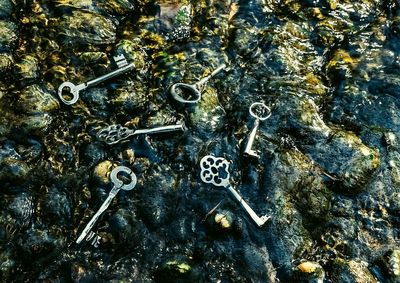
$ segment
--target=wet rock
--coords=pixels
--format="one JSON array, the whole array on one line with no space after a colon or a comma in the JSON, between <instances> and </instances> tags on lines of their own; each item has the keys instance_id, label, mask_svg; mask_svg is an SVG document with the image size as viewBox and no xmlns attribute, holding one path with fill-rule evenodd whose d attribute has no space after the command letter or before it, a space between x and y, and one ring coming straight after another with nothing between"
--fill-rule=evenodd
<instances>
[{"instance_id":1,"label":"wet rock","mask_svg":"<svg viewBox=\"0 0 400 283\"><path fill-rule=\"evenodd\" d=\"M33 80L38 78L39 76L39 70L38 61L34 56L30 55L25 55L25 56L21 58L20 62L16 64L16 66L17 74L24 80Z\"/></svg>"},{"instance_id":2,"label":"wet rock","mask_svg":"<svg viewBox=\"0 0 400 283\"><path fill-rule=\"evenodd\" d=\"M66 193L59 188L52 186L46 194L41 205L46 212L43 217L48 221L48 223L65 226L70 226L72 214L71 207L71 202Z\"/></svg>"},{"instance_id":3,"label":"wet rock","mask_svg":"<svg viewBox=\"0 0 400 283\"><path fill-rule=\"evenodd\" d=\"M376 283L378 282L370 272L368 269L368 264L365 262L357 260L351 260L347 261L342 259L337 259L334 264L332 272L332 278L338 282L345 282L368 283Z\"/></svg>"},{"instance_id":4,"label":"wet rock","mask_svg":"<svg viewBox=\"0 0 400 283\"><path fill-rule=\"evenodd\" d=\"M15 5L13 1L11 0L2 0L0 3L0 19L9 19L12 14L12 13L14 9L14 5Z\"/></svg>"},{"instance_id":5,"label":"wet rock","mask_svg":"<svg viewBox=\"0 0 400 283\"><path fill-rule=\"evenodd\" d=\"M142 83L143 82L137 81L125 81L117 90L116 88L115 94L113 98L111 103L116 107L123 110L127 114L131 115L136 114L138 109L144 109L147 105L149 100L147 86Z\"/></svg>"},{"instance_id":6,"label":"wet rock","mask_svg":"<svg viewBox=\"0 0 400 283\"><path fill-rule=\"evenodd\" d=\"M386 278L387 277L389 281L390 282L400 282L400 250L398 249L391 249L382 256L378 261L378 263L384 272Z\"/></svg>"},{"instance_id":7,"label":"wet rock","mask_svg":"<svg viewBox=\"0 0 400 283\"><path fill-rule=\"evenodd\" d=\"M59 108L60 108L59 101L55 98L55 94L53 94L45 87L38 85L32 85L25 88L21 91L20 96L18 102L19 107L25 111L25 113L34 114L42 112L50 112Z\"/></svg>"},{"instance_id":8,"label":"wet rock","mask_svg":"<svg viewBox=\"0 0 400 283\"><path fill-rule=\"evenodd\" d=\"M30 263L31 256L38 259L47 255L53 251L62 244L62 240L58 240L47 230L37 229L32 227L32 228L26 231L18 241L19 249L19 253L24 259L25 264Z\"/></svg>"},{"instance_id":9,"label":"wet rock","mask_svg":"<svg viewBox=\"0 0 400 283\"><path fill-rule=\"evenodd\" d=\"M112 170L115 165L113 162L109 161L102 161L94 168L93 177L99 184L107 184L110 182L109 178L109 174L110 174Z\"/></svg>"},{"instance_id":10,"label":"wet rock","mask_svg":"<svg viewBox=\"0 0 400 283\"><path fill-rule=\"evenodd\" d=\"M12 144L5 144L0 147L0 179L4 181L11 181L15 182L17 181L21 182L27 177L31 169L31 168L22 158L14 148Z\"/></svg>"},{"instance_id":11,"label":"wet rock","mask_svg":"<svg viewBox=\"0 0 400 283\"><path fill-rule=\"evenodd\" d=\"M14 134L19 136L23 134L35 132L36 133L44 133L48 126L51 124L52 118L48 113L37 113L33 115L24 116L20 116L18 120L13 123L14 127L20 130L20 132L14 133Z\"/></svg>"},{"instance_id":12,"label":"wet rock","mask_svg":"<svg viewBox=\"0 0 400 283\"><path fill-rule=\"evenodd\" d=\"M10 202L9 208L16 220L20 227L27 227L32 220L35 210L35 205L33 196L27 193L23 192L15 196L15 197L11 203Z\"/></svg>"},{"instance_id":13,"label":"wet rock","mask_svg":"<svg viewBox=\"0 0 400 283\"><path fill-rule=\"evenodd\" d=\"M72 16L64 15L61 20L58 28L60 35L64 38L65 43L74 45L77 44L109 44L115 42L116 38L116 27L110 20L100 15L91 12L73 11Z\"/></svg>"},{"instance_id":14,"label":"wet rock","mask_svg":"<svg viewBox=\"0 0 400 283\"><path fill-rule=\"evenodd\" d=\"M8 71L12 66L14 62L13 56L11 54L7 53L1 53L0 56L0 72Z\"/></svg>"},{"instance_id":15,"label":"wet rock","mask_svg":"<svg viewBox=\"0 0 400 283\"><path fill-rule=\"evenodd\" d=\"M123 15L135 11L135 2L131 0L114 0L110 1L104 0L99 0L101 1L96 1L96 5L101 9L107 12L107 13L114 14Z\"/></svg>"},{"instance_id":16,"label":"wet rock","mask_svg":"<svg viewBox=\"0 0 400 283\"><path fill-rule=\"evenodd\" d=\"M18 38L17 33L17 26L13 22L3 21L0 20L0 51L8 51L12 49L13 49L15 43Z\"/></svg>"},{"instance_id":17,"label":"wet rock","mask_svg":"<svg viewBox=\"0 0 400 283\"><path fill-rule=\"evenodd\" d=\"M321 283L324 281L325 277L325 272L321 265L317 262L305 261L296 266L296 270L297 274L296 281L299 280L299 282L317 283Z\"/></svg>"},{"instance_id":18,"label":"wet rock","mask_svg":"<svg viewBox=\"0 0 400 283\"><path fill-rule=\"evenodd\" d=\"M135 242L140 241L141 236L139 232L140 231L139 226L136 219L137 218L134 212L128 209L120 208L111 216L110 223L110 228L116 242L116 243L120 243L126 247L127 245L131 245Z\"/></svg>"}]
</instances>

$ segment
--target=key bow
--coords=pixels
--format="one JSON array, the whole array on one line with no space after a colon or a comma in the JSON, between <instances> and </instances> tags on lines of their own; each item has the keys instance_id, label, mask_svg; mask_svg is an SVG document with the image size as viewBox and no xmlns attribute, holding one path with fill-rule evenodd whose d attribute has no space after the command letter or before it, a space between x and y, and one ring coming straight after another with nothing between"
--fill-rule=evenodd
<instances>
[{"instance_id":1,"label":"key bow","mask_svg":"<svg viewBox=\"0 0 400 283\"><path fill-rule=\"evenodd\" d=\"M127 138L132 135L132 130L129 129L118 124L114 125L111 125L102 129L98 132L97 137L98 139L103 141L110 145L116 144L117 143L122 140Z\"/></svg>"},{"instance_id":2,"label":"key bow","mask_svg":"<svg viewBox=\"0 0 400 283\"><path fill-rule=\"evenodd\" d=\"M216 186L221 186L225 187L229 186L229 179L230 175L229 170L229 162L225 158L221 157L216 157L209 155L207 155L202 158L200 162L201 172L200 176L202 181L206 183L210 183Z\"/></svg>"}]
</instances>

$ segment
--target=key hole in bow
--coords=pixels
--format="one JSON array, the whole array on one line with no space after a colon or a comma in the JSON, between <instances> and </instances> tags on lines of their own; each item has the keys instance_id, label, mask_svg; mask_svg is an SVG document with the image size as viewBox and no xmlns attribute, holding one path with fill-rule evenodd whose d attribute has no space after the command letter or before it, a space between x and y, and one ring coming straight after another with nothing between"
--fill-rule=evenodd
<instances>
[{"instance_id":1,"label":"key hole in bow","mask_svg":"<svg viewBox=\"0 0 400 283\"><path fill-rule=\"evenodd\" d=\"M64 86L62 89L61 94L62 98L65 100L69 101L73 99L74 97L72 93L72 89L68 86Z\"/></svg>"},{"instance_id":2,"label":"key hole in bow","mask_svg":"<svg viewBox=\"0 0 400 283\"><path fill-rule=\"evenodd\" d=\"M118 172L117 177L120 180L124 183L124 185L131 183L133 181L131 175L126 172L122 171L123 172Z\"/></svg>"},{"instance_id":3,"label":"key hole in bow","mask_svg":"<svg viewBox=\"0 0 400 283\"><path fill-rule=\"evenodd\" d=\"M223 180L227 179L228 175L228 172L226 170L226 166L222 166L220 167L212 167L211 170L214 175L214 182L217 182L215 183L220 184L222 181Z\"/></svg>"},{"instance_id":4,"label":"key hole in bow","mask_svg":"<svg viewBox=\"0 0 400 283\"><path fill-rule=\"evenodd\" d=\"M190 101L192 101L198 98L198 96L192 86L181 85L175 89L176 93L185 100Z\"/></svg>"}]
</instances>

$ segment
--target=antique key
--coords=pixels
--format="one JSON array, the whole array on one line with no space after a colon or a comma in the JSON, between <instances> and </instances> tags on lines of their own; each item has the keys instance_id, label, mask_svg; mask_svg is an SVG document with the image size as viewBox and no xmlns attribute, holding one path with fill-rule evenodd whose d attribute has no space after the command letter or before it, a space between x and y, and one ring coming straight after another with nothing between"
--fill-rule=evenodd
<instances>
[{"instance_id":1,"label":"antique key","mask_svg":"<svg viewBox=\"0 0 400 283\"><path fill-rule=\"evenodd\" d=\"M58 95L61 101L66 104L69 105L76 103L79 98L79 92L87 88L98 84L106 80L127 72L135 68L133 63L128 64L127 60L125 59L124 55L114 56L114 59L118 67L119 68L109 73L94 79L78 85L74 85L73 83L69 82L64 82L59 86L58 91ZM69 89L70 94L72 94L72 99L65 99L63 95L64 89Z\"/></svg>"},{"instance_id":2,"label":"antique key","mask_svg":"<svg viewBox=\"0 0 400 283\"><path fill-rule=\"evenodd\" d=\"M226 64L222 64L209 75L203 78L199 81L194 84L178 83L173 84L170 89L170 93L172 97L172 98L181 103L186 104L194 104L198 102L201 98L201 94L200 89L205 83L221 71L225 69L227 66ZM191 94L188 99L183 98L182 96L177 93L178 88L179 89L185 89Z\"/></svg>"},{"instance_id":3,"label":"antique key","mask_svg":"<svg viewBox=\"0 0 400 283\"><path fill-rule=\"evenodd\" d=\"M149 129L141 129L133 130L122 126L118 124L109 126L100 130L97 134L97 138L102 141L110 145L112 145L126 139L131 136L141 134L150 134L163 133L177 131L186 131L185 123L180 124L172 125L157 127Z\"/></svg>"},{"instance_id":4,"label":"antique key","mask_svg":"<svg viewBox=\"0 0 400 283\"><path fill-rule=\"evenodd\" d=\"M249 108L249 112L252 117L256 118L254 125L249 137L244 153L250 156L260 158L260 157L255 150L252 150L252 146L255 139L256 133L258 129L260 121L263 121L267 119L271 116L271 112L270 108L265 105L264 103L257 102L252 104Z\"/></svg>"},{"instance_id":5,"label":"antique key","mask_svg":"<svg viewBox=\"0 0 400 283\"><path fill-rule=\"evenodd\" d=\"M76 241L77 245L85 238L92 228L99 217L108 207L113 199L121 189L127 191L131 190L135 187L137 182L137 178L133 171L128 168L124 166L118 166L113 169L110 175L111 181L114 185L110 192L108 196L99 209L86 226ZM128 174L130 178L130 182L126 184L119 178L119 173L124 173Z\"/></svg>"},{"instance_id":6,"label":"antique key","mask_svg":"<svg viewBox=\"0 0 400 283\"><path fill-rule=\"evenodd\" d=\"M271 217L266 215L259 217L253 210L245 201L242 197L231 185L229 181L230 174L228 170L229 164L227 160L221 157L216 157L209 155L202 157L200 162L201 172L200 177L203 182L212 184L216 186L221 186L226 188L234 197L241 205L246 211L255 223L260 227Z\"/></svg>"}]
</instances>

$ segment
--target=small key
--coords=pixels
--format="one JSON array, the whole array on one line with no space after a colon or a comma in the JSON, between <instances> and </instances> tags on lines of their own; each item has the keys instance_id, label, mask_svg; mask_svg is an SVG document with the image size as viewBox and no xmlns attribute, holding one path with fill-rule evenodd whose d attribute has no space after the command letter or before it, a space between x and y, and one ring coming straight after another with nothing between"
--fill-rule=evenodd
<instances>
[{"instance_id":1,"label":"small key","mask_svg":"<svg viewBox=\"0 0 400 283\"><path fill-rule=\"evenodd\" d=\"M260 121L263 121L267 119L271 116L271 112L270 108L265 105L264 103L256 102L257 103L253 103L249 108L249 114L255 118L256 118L254 125L249 137L244 153L249 156L254 156L252 157L260 158L259 154L254 150L252 150L252 146L254 142L257 130L258 130L259 125Z\"/></svg>"},{"instance_id":2,"label":"small key","mask_svg":"<svg viewBox=\"0 0 400 283\"><path fill-rule=\"evenodd\" d=\"M86 226L76 241L77 245L85 238L92 228L99 217L108 207L113 199L121 189L127 191L131 190L135 187L137 182L137 178L133 171L128 168L124 166L118 166L113 169L110 175L111 181L114 185L105 201L104 201L102 205ZM128 174L130 177L130 182L126 184L117 176L122 172Z\"/></svg>"},{"instance_id":3,"label":"small key","mask_svg":"<svg viewBox=\"0 0 400 283\"><path fill-rule=\"evenodd\" d=\"M212 184L218 186L225 187L234 197L241 205L256 224L260 227L271 217L266 215L259 217L236 190L234 190L229 181L230 174L228 170L229 164L227 160L221 157L216 157L209 155L202 157L200 162L201 172L200 177L203 182Z\"/></svg>"},{"instance_id":4,"label":"small key","mask_svg":"<svg viewBox=\"0 0 400 283\"><path fill-rule=\"evenodd\" d=\"M133 130L122 126L118 124L109 126L100 130L97 134L97 138L102 141L110 145L112 145L126 139L131 136L141 134L150 134L163 133L177 131L182 131L182 132L186 131L186 127L184 123L172 125L157 127L149 129L141 129Z\"/></svg>"},{"instance_id":5,"label":"small key","mask_svg":"<svg viewBox=\"0 0 400 283\"><path fill-rule=\"evenodd\" d=\"M226 64L222 64L209 75L203 78L195 84L177 83L171 86L170 91L172 98L181 103L186 104L194 104L198 102L201 98L201 94L200 89L205 83L221 71L225 69L227 66ZM186 99L181 96L177 93L177 89L185 89L191 94L188 99Z\"/></svg>"},{"instance_id":6,"label":"small key","mask_svg":"<svg viewBox=\"0 0 400 283\"><path fill-rule=\"evenodd\" d=\"M77 102L79 98L79 92L87 88L98 84L106 80L127 72L135 68L133 63L128 64L128 63L123 55L113 57L118 67L119 68L109 73L94 79L78 85L74 85L73 83L69 82L64 82L59 86L58 91L58 95L61 101L67 105L71 105ZM69 89L70 94L72 94L72 99L66 99L63 94L64 89Z\"/></svg>"}]
</instances>

